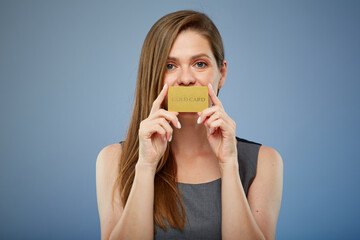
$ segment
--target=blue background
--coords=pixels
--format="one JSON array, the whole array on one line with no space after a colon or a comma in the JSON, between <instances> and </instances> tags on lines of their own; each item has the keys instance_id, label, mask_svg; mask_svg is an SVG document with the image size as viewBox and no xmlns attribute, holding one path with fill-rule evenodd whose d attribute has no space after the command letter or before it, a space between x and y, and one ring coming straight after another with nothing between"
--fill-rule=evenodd
<instances>
[{"instance_id":1,"label":"blue background","mask_svg":"<svg viewBox=\"0 0 360 240\"><path fill-rule=\"evenodd\" d=\"M97 208L95 180L95 165L97 156L102 147L123 140L129 121L141 46L148 30L160 17L175 10L188 9L203 11L211 17L222 34L228 66L227 81L219 96L227 112L237 123L236 135L275 148L282 156L284 163L284 183L282 203L277 229L277 239L355 239L358 235L360 194L358 185L360 181L359 166L360 78L360 1L314 1L131 1L125 2L115 1L0 1L0 124L1 128L0 143L0 239L100 239L100 229Z\"/></svg>"}]
</instances>

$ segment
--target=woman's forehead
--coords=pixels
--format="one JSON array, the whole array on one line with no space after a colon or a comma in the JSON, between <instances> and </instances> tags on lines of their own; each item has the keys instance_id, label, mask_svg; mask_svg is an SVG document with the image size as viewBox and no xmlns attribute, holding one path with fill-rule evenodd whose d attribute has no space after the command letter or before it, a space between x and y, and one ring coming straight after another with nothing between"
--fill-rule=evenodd
<instances>
[{"instance_id":1,"label":"woman's forehead","mask_svg":"<svg viewBox=\"0 0 360 240\"><path fill-rule=\"evenodd\" d=\"M201 56L210 58L210 59L214 57L211 48L210 44L207 38L199 33L195 31L191 30L187 30L180 33L175 40L173 44L168 57L171 58L192 58L195 56Z\"/></svg>"}]
</instances>

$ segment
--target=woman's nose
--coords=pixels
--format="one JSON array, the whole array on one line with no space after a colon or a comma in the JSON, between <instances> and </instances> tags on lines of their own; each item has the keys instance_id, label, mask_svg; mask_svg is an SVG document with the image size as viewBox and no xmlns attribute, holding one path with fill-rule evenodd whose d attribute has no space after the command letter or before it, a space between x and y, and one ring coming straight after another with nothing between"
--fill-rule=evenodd
<instances>
[{"instance_id":1,"label":"woman's nose","mask_svg":"<svg viewBox=\"0 0 360 240\"><path fill-rule=\"evenodd\" d=\"M195 78L193 74L189 68L183 68L182 70L181 68L180 75L178 77L178 84L181 85L187 85L194 84L195 82Z\"/></svg>"}]
</instances>

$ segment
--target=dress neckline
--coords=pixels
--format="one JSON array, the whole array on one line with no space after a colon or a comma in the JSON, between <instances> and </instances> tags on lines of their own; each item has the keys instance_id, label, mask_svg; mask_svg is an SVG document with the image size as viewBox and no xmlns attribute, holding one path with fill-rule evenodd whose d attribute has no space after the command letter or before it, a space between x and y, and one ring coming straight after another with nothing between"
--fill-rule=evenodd
<instances>
[{"instance_id":1,"label":"dress neckline","mask_svg":"<svg viewBox=\"0 0 360 240\"><path fill-rule=\"evenodd\" d=\"M177 184L186 185L204 185L213 183L217 182L221 180L221 176L220 178L213 180L209 182L201 183L195 183L197 184L192 183L188 183L176 182Z\"/></svg>"}]
</instances>

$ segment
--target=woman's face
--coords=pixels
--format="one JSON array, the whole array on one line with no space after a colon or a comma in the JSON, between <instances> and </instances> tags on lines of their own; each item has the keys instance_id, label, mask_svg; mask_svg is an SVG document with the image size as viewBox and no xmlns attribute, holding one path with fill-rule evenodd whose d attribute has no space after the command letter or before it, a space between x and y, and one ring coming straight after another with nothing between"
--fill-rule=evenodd
<instances>
[{"instance_id":1,"label":"woman's face","mask_svg":"<svg viewBox=\"0 0 360 240\"><path fill-rule=\"evenodd\" d=\"M166 69L164 77L164 84L168 84L170 86L206 86L211 83L215 93L224 84L226 75L226 60L223 61L223 67L219 69L209 43L205 37L193 30L185 30L178 35L170 51L166 65ZM165 104L167 105L167 100Z\"/></svg>"}]
</instances>

